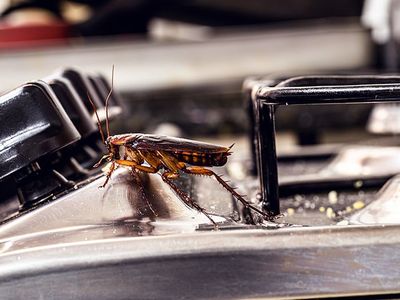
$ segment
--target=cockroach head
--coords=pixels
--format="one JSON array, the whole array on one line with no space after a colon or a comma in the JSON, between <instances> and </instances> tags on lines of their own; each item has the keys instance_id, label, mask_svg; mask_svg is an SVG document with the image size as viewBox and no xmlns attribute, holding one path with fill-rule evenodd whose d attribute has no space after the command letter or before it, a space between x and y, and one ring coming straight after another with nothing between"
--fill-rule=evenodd
<instances>
[{"instance_id":1,"label":"cockroach head","mask_svg":"<svg viewBox=\"0 0 400 300\"><path fill-rule=\"evenodd\" d=\"M105 144L109 153L110 158L112 159L118 157L119 153L119 146L114 144L112 141L114 137L110 136L105 140Z\"/></svg>"},{"instance_id":2,"label":"cockroach head","mask_svg":"<svg viewBox=\"0 0 400 300\"><path fill-rule=\"evenodd\" d=\"M105 145L108 149L109 151L112 143L112 136L108 136L105 141L104 143Z\"/></svg>"}]
</instances>

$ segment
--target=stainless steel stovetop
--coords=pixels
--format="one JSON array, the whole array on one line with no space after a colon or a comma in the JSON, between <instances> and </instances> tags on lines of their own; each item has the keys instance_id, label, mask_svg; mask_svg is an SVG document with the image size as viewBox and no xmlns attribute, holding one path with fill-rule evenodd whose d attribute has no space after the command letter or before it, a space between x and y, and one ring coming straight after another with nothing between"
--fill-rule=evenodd
<instances>
[{"instance_id":1,"label":"stainless steel stovetop","mask_svg":"<svg viewBox=\"0 0 400 300\"><path fill-rule=\"evenodd\" d=\"M91 168L104 151L86 97L86 90L102 112L102 101L110 86L104 77L67 68L41 81L28 83L2 96L0 100L2 112L2 149L0 225L0 292L6 298L106 299L113 298L311 298L392 294L393 298L399 291L399 238L398 195L400 163L397 136L381 137L368 135L363 130L361 141L302 147L290 145L292 137L279 133L272 139L264 140L263 133L276 133L273 127L266 128L263 109L268 93L311 91L300 99L336 101L337 89L346 89L346 93L338 101L363 102L371 99L375 102L397 101L397 77L377 76L365 77L361 76L317 77L325 83L310 83L316 77L301 77L279 83L268 78L250 79L243 88L248 107L254 134L203 138L226 146L236 142L234 152L227 166L217 169L255 205L281 215L274 221L261 221L240 205L216 182L210 178L182 176L177 183L210 213L220 226L218 232L205 216L184 204L162 180L158 174L141 175L146 198L139 196L141 192L127 169L119 169L104 190L97 187L105 181L102 171ZM116 128L123 122L126 103L116 94L112 100L111 115ZM265 175L263 167L274 162L262 160L274 156L269 147L275 142L277 146L277 176ZM285 105L297 101L296 95L286 94ZM382 129L385 121L370 119L369 123ZM163 126L163 130L180 129L175 126ZM18 119L15 112L31 117ZM388 126L392 133L396 126Z\"/></svg>"}]
</instances>

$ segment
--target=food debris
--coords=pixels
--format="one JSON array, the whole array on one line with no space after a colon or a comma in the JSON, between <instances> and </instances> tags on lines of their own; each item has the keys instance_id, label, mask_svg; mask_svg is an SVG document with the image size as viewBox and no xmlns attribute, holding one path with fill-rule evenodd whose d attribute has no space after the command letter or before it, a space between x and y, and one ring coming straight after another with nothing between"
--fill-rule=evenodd
<instances>
[{"instance_id":1,"label":"food debris","mask_svg":"<svg viewBox=\"0 0 400 300\"><path fill-rule=\"evenodd\" d=\"M333 205L337 203L338 201L338 194L337 192L333 190L328 193L328 200L331 205Z\"/></svg>"},{"instance_id":2,"label":"food debris","mask_svg":"<svg viewBox=\"0 0 400 300\"><path fill-rule=\"evenodd\" d=\"M353 208L357 210L363 208L365 205L366 204L362 201L360 200L353 203Z\"/></svg>"},{"instance_id":3,"label":"food debris","mask_svg":"<svg viewBox=\"0 0 400 300\"><path fill-rule=\"evenodd\" d=\"M290 216L294 214L295 212L296 211L292 208L288 208L287 210L287 214Z\"/></svg>"},{"instance_id":4,"label":"food debris","mask_svg":"<svg viewBox=\"0 0 400 300\"><path fill-rule=\"evenodd\" d=\"M325 207L319 207L319 211L321 212L325 212Z\"/></svg>"},{"instance_id":5,"label":"food debris","mask_svg":"<svg viewBox=\"0 0 400 300\"><path fill-rule=\"evenodd\" d=\"M330 219L334 218L336 215L334 211L331 207L328 207L326 210L326 216Z\"/></svg>"},{"instance_id":6,"label":"food debris","mask_svg":"<svg viewBox=\"0 0 400 300\"><path fill-rule=\"evenodd\" d=\"M359 180L355 182L354 185L355 188L361 188L363 185L363 181L361 180Z\"/></svg>"}]
</instances>

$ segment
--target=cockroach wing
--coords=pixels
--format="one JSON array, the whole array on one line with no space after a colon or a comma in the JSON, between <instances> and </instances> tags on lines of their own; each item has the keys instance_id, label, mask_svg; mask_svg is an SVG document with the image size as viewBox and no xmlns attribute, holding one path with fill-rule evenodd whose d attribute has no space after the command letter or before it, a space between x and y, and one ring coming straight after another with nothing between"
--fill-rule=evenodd
<instances>
[{"instance_id":1,"label":"cockroach wing","mask_svg":"<svg viewBox=\"0 0 400 300\"><path fill-rule=\"evenodd\" d=\"M147 134L134 134L135 137L126 143L131 144L134 149L141 150L159 151L178 152L183 152L206 153L210 154L215 153L227 153L231 147L225 147L221 146L188 139L166 136Z\"/></svg>"}]
</instances>

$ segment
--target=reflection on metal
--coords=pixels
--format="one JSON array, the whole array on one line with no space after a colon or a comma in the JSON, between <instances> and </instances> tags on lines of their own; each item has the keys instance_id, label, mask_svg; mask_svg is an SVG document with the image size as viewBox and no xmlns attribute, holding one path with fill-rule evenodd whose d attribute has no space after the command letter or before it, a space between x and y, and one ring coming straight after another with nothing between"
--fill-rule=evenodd
<instances>
[{"instance_id":1,"label":"reflection on metal","mask_svg":"<svg viewBox=\"0 0 400 300\"><path fill-rule=\"evenodd\" d=\"M239 298L293 298L390 293L400 293L400 257L397 250L400 246L400 226L337 226L306 228L283 228L279 230L256 229L237 225L221 217L214 216L216 221L223 222L228 230L212 231L212 226L202 226L209 221L206 217L187 207L167 188L159 175L141 176L145 193L145 198L129 172L121 168L113 177L109 185L104 189L97 188L104 180L104 175L89 183L82 182L77 190L0 226L0 293L3 299L25 299L29 298L66 299L85 295L85 299L116 299Z\"/></svg>"},{"instance_id":2,"label":"reflection on metal","mask_svg":"<svg viewBox=\"0 0 400 300\"><path fill-rule=\"evenodd\" d=\"M125 170L119 170L104 190L97 187L105 181L102 177L81 188L76 192L72 192L65 196L0 226L0 253L14 251L29 248L82 241L89 241L120 237L173 234L196 231L200 224L207 224L209 221L205 216L186 206L166 186L159 176L141 176L145 192L143 196L139 187L134 181L134 177ZM224 217L214 216L215 222L225 222Z\"/></svg>"},{"instance_id":3,"label":"reflection on metal","mask_svg":"<svg viewBox=\"0 0 400 300\"><path fill-rule=\"evenodd\" d=\"M67 243L32 249L27 249L0 255L0 293L3 299L72 299L84 295L85 299L179 299L296 298L320 298L327 296L400 293L400 256L398 252L400 245L400 226L318 227L317 228L285 229L277 231L255 230L245 230L187 233L179 235L114 238L103 240Z\"/></svg>"},{"instance_id":4,"label":"reflection on metal","mask_svg":"<svg viewBox=\"0 0 400 300\"><path fill-rule=\"evenodd\" d=\"M367 126L368 131L375 134L396 134L400 133L400 106L396 104L379 104L375 105L371 113Z\"/></svg>"},{"instance_id":5,"label":"reflection on metal","mask_svg":"<svg viewBox=\"0 0 400 300\"><path fill-rule=\"evenodd\" d=\"M349 181L362 180L368 180L368 178L389 177L400 172L400 147L361 146L354 145L354 146L343 147L332 161L331 163L314 174L305 174L300 177L290 175L282 176L281 183L282 185L286 186L290 184L299 184L302 182L319 183L317 182L340 180L344 179Z\"/></svg>"},{"instance_id":6,"label":"reflection on metal","mask_svg":"<svg viewBox=\"0 0 400 300\"><path fill-rule=\"evenodd\" d=\"M328 189L330 190L335 189L369 187L380 187L389 179L400 172L400 147L393 147L358 145L343 147L332 161L326 166L319 171L311 174L305 174L300 177L292 175L281 176L280 180L281 194L285 196L294 192L300 193L301 191L306 192Z\"/></svg>"},{"instance_id":7,"label":"reflection on metal","mask_svg":"<svg viewBox=\"0 0 400 300\"><path fill-rule=\"evenodd\" d=\"M389 181L381 190L378 194L376 200L357 213L353 215L350 219L350 224L400 224L400 176L396 176Z\"/></svg>"},{"instance_id":8,"label":"reflection on metal","mask_svg":"<svg viewBox=\"0 0 400 300\"><path fill-rule=\"evenodd\" d=\"M400 147L363 146L351 146L342 149L337 156L325 169L320 172L320 175L343 177L344 176L357 176L361 177L372 176L387 176L387 175L400 173Z\"/></svg>"}]
</instances>

